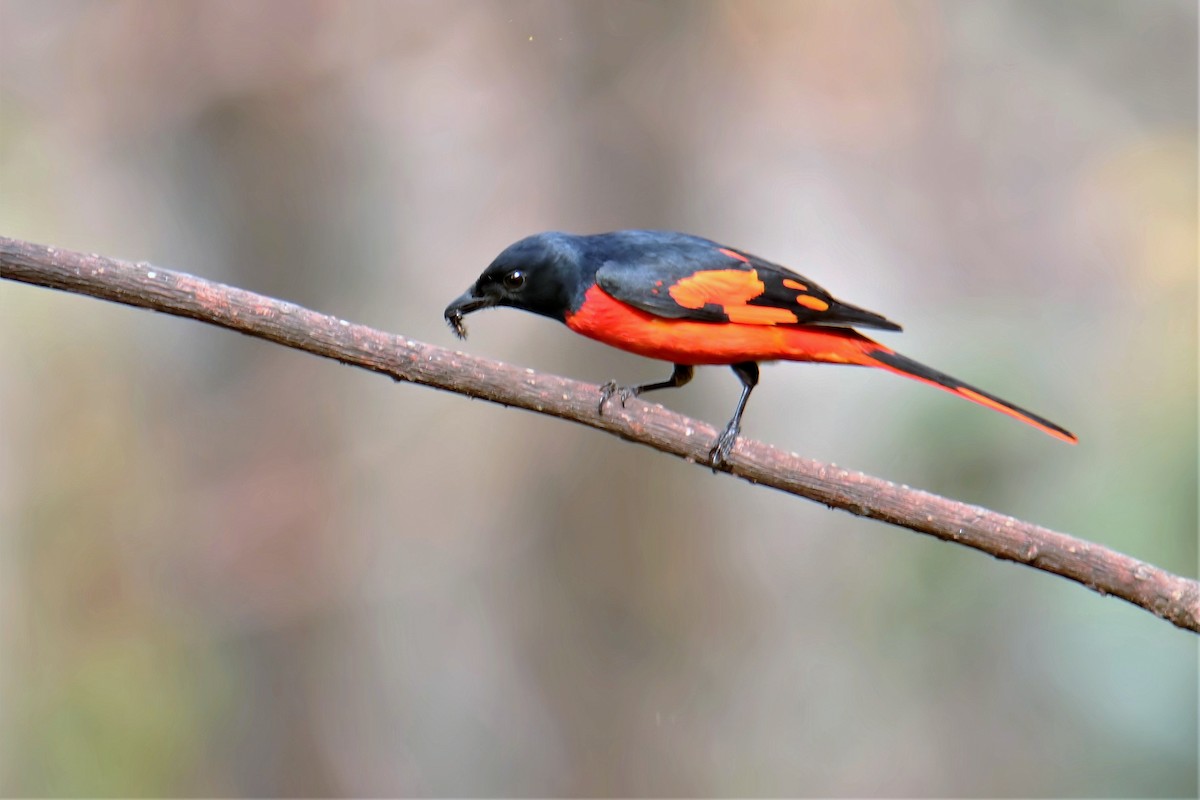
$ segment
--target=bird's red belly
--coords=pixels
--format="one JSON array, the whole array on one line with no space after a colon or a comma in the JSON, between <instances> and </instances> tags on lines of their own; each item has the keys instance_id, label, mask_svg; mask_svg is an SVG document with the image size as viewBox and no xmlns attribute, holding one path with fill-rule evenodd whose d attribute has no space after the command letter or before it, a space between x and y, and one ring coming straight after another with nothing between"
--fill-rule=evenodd
<instances>
[{"instance_id":1,"label":"bird's red belly","mask_svg":"<svg viewBox=\"0 0 1200 800\"><path fill-rule=\"evenodd\" d=\"M863 344L871 341L847 329L811 327L790 327L722 322L707 322L662 318L635 308L614 299L597 286L591 286L579 310L565 317L567 326L576 332L609 345L647 357L688 365L722 365L749 361L786 360L844 363L863 363Z\"/></svg>"}]
</instances>

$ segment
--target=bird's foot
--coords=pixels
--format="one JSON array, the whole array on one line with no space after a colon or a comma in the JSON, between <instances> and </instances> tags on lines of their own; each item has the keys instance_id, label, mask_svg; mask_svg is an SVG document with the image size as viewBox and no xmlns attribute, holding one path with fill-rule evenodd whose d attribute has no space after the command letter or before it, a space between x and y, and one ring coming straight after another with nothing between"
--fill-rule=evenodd
<instances>
[{"instance_id":1,"label":"bird's foot","mask_svg":"<svg viewBox=\"0 0 1200 800\"><path fill-rule=\"evenodd\" d=\"M635 386L623 387L619 386L615 380L611 380L600 387L601 396L597 411L598 414L603 415L605 407L610 400L616 395L619 400L623 408L628 400L638 396L640 392L640 387Z\"/></svg>"},{"instance_id":2,"label":"bird's foot","mask_svg":"<svg viewBox=\"0 0 1200 800\"><path fill-rule=\"evenodd\" d=\"M741 433L739 427L730 426L722 431L708 455L708 464L715 471L726 464L726 460Z\"/></svg>"}]
</instances>

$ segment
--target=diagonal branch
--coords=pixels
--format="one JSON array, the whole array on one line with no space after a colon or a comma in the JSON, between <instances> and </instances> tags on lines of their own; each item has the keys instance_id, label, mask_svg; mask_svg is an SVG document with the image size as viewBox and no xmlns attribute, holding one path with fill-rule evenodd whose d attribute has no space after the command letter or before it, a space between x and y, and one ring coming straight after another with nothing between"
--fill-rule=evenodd
<instances>
[{"instance_id":1,"label":"diagonal branch","mask_svg":"<svg viewBox=\"0 0 1200 800\"><path fill-rule=\"evenodd\" d=\"M330 317L284 301L143 263L132 263L0 237L0 277L190 318L412 382L578 422L701 464L716 433L710 426L648 403L632 400L626 409L614 403L604 416L597 415L597 386L471 356ZM1099 593L1119 597L1185 629L1200 633L1200 584L1102 546L990 511L856 472L798 457L767 445L742 438L722 469L742 478L847 511L957 543L1075 581Z\"/></svg>"}]
</instances>

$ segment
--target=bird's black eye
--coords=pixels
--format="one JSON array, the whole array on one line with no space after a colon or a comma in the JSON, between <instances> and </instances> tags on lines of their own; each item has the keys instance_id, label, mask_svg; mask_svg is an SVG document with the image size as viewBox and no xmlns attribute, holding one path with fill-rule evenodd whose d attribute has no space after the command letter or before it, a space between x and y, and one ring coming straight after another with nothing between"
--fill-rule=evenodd
<instances>
[{"instance_id":1,"label":"bird's black eye","mask_svg":"<svg viewBox=\"0 0 1200 800\"><path fill-rule=\"evenodd\" d=\"M503 282L505 288L512 291L519 290L525 284L526 276L522 270L513 270L504 275Z\"/></svg>"}]
</instances>

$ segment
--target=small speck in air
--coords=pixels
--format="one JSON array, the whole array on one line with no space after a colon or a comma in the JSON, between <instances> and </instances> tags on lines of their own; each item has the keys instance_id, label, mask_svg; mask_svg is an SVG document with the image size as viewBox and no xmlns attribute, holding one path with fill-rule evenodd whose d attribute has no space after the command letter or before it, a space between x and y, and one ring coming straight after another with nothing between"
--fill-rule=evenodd
<instances>
[{"instance_id":1,"label":"small speck in air","mask_svg":"<svg viewBox=\"0 0 1200 800\"><path fill-rule=\"evenodd\" d=\"M534 38L531 34L528 39L528 41L532 42L534 39Z\"/></svg>"}]
</instances>

